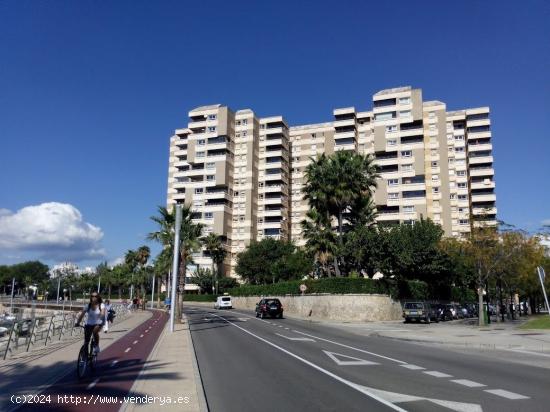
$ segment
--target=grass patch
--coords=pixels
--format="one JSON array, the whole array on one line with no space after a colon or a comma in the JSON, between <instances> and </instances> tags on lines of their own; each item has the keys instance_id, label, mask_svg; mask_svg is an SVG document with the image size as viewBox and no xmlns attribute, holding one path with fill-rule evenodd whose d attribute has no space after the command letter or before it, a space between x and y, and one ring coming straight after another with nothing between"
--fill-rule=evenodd
<instances>
[{"instance_id":1,"label":"grass patch","mask_svg":"<svg viewBox=\"0 0 550 412\"><path fill-rule=\"evenodd\" d=\"M523 325L522 324L521 329L550 329L550 316L546 315L541 315L533 319L532 319Z\"/></svg>"}]
</instances>

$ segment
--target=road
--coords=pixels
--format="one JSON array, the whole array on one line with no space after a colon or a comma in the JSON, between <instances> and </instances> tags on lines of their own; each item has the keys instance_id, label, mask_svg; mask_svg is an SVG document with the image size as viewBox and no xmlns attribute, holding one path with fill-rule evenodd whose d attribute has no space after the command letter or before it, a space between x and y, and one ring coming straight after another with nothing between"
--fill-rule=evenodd
<instances>
[{"instance_id":1,"label":"road","mask_svg":"<svg viewBox=\"0 0 550 412\"><path fill-rule=\"evenodd\" d=\"M24 411L94 411L98 410L115 412L120 409L123 397L127 396L134 382L140 373L143 367L155 367L147 364L147 359L161 333L168 318L168 314L163 311L153 311L153 316L134 328L101 352L98 357L98 362L94 374L83 381L79 381L76 376L76 360L77 352L67 354L67 359L54 367L59 369L58 373L59 379L36 398L44 403L25 404L11 410ZM132 394L133 397L141 394Z\"/></svg>"},{"instance_id":2,"label":"road","mask_svg":"<svg viewBox=\"0 0 550 412\"><path fill-rule=\"evenodd\" d=\"M530 366L518 366L501 359L492 359L473 353L462 353L374 336L365 337L317 323L287 319L256 319L252 311L233 310L217 311L203 307L186 307L185 312L188 316L199 367L209 408L212 412L253 410L272 411L383 411L396 410L419 411L548 411L550 403L550 376L547 369Z\"/></svg>"}]
</instances>

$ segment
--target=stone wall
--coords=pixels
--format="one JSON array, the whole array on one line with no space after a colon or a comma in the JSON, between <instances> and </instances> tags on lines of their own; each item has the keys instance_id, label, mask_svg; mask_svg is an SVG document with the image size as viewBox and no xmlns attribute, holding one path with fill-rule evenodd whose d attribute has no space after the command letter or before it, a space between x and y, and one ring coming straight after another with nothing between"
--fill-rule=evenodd
<instances>
[{"instance_id":1,"label":"stone wall","mask_svg":"<svg viewBox=\"0 0 550 412\"><path fill-rule=\"evenodd\" d=\"M303 319L365 322L398 320L402 319L402 308L400 302L392 300L389 296L383 295L349 294L343 295L322 294L322 295L287 296L277 296L281 301L286 315ZM254 310L256 304L262 298L258 297L232 297L233 308Z\"/></svg>"}]
</instances>

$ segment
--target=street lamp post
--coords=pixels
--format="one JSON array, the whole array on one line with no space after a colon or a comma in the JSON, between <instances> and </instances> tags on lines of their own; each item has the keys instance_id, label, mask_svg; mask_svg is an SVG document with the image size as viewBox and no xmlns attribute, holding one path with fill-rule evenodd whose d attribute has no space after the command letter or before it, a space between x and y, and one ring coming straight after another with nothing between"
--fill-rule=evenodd
<instances>
[{"instance_id":1,"label":"street lamp post","mask_svg":"<svg viewBox=\"0 0 550 412\"><path fill-rule=\"evenodd\" d=\"M173 260L172 271L172 287L171 291L170 314L170 331L174 333L174 319L176 312L176 292L178 277L179 256L180 240L180 233L182 214L181 204L176 204L175 209L175 232Z\"/></svg>"},{"instance_id":2,"label":"street lamp post","mask_svg":"<svg viewBox=\"0 0 550 412\"><path fill-rule=\"evenodd\" d=\"M12 288L11 293L10 310L10 314L13 314L13 304L14 292L15 282L15 278L16 277L12 278Z\"/></svg>"}]
</instances>

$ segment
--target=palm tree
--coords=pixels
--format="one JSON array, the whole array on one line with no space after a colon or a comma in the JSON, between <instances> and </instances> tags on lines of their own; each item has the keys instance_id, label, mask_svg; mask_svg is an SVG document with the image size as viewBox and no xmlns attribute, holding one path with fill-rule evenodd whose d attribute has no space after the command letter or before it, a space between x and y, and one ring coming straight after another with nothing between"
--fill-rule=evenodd
<instances>
[{"instance_id":1,"label":"palm tree","mask_svg":"<svg viewBox=\"0 0 550 412\"><path fill-rule=\"evenodd\" d=\"M202 239L202 242L209 254L212 260L212 273L215 277L215 293L218 294L218 275L219 269L224 260L227 253L223 244L221 236L219 236L213 233L211 233Z\"/></svg>"},{"instance_id":2,"label":"palm tree","mask_svg":"<svg viewBox=\"0 0 550 412\"><path fill-rule=\"evenodd\" d=\"M147 276L145 276L144 269L150 256L150 248L147 246L142 246L137 249L136 254L136 260L139 266L140 272L140 285L142 298L145 298L145 282L147 282Z\"/></svg>"},{"instance_id":3,"label":"palm tree","mask_svg":"<svg viewBox=\"0 0 550 412\"><path fill-rule=\"evenodd\" d=\"M337 240L334 232L331 227L329 217L320 213L315 208L311 208L306 214L307 219L302 221L303 235L306 240L306 250L315 257L315 261L320 265L325 275L330 276L329 263L335 257L337 249Z\"/></svg>"},{"instance_id":4,"label":"palm tree","mask_svg":"<svg viewBox=\"0 0 550 412\"><path fill-rule=\"evenodd\" d=\"M323 154L318 158L313 160L306 168L306 176L307 182L303 190L305 197L309 203L311 208L315 208L319 214L327 217L329 221L333 217L337 219L339 249L343 248L344 219L346 214L352 217L352 224L372 222L374 218L372 201L366 199L372 199L372 194L378 177L377 168L370 155L362 155L344 151L340 151L329 157ZM341 275L338 263L338 257L334 256L336 274Z\"/></svg>"},{"instance_id":5,"label":"palm tree","mask_svg":"<svg viewBox=\"0 0 550 412\"><path fill-rule=\"evenodd\" d=\"M200 248L200 244L199 240L202 232L203 224L197 224L192 221L192 214L191 207L187 205L182 205L182 222L180 232L180 246L179 244L180 255L178 271L178 284L176 308L177 319L181 319L181 309L182 295L185 285L186 266L191 260L191 254ZM160 243L169 251L165 252L164 260L168 257L172 260L174 251L174 238L175 216L174 210L170 211L165 207L159 206L158 208L159 216L154 216L150 218L158 225L158 230L147 235L147 239L156 241Z\"/></svg>"},{"instance_id":6,"label":"palm tree","mask_svg":"<svg viewBox=\"0 0 550 412\"><path fill-rule=\"evenodd\" d=\"M137 252L133 250L128 250L125 255L125 263L127 267L129 272L131 273L130 290L130 299L134 298L133 297L134 281L134 277L135 271L138 265L137 254Z\"/></svg>"}]
</instances>

